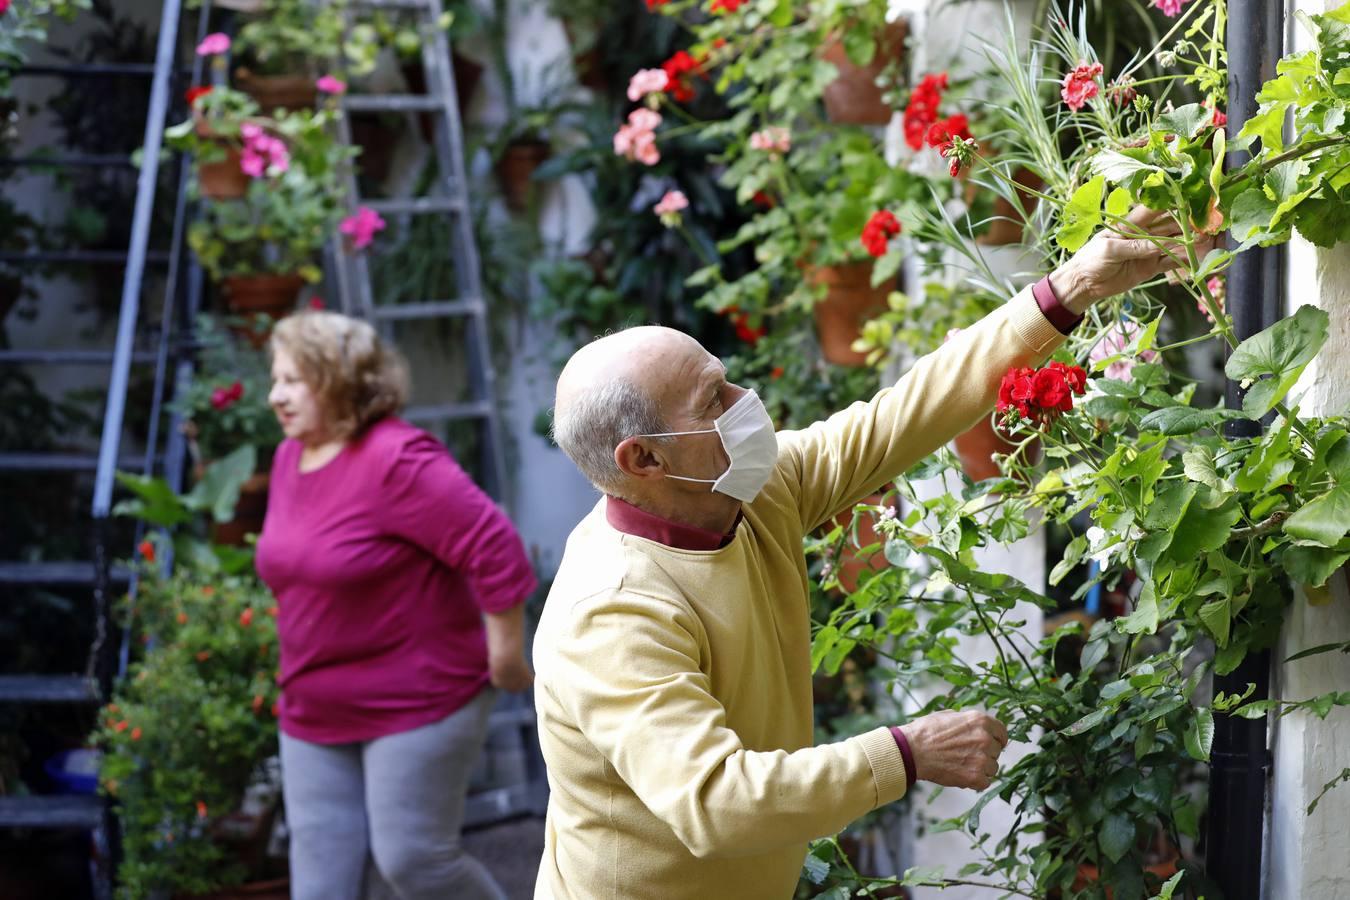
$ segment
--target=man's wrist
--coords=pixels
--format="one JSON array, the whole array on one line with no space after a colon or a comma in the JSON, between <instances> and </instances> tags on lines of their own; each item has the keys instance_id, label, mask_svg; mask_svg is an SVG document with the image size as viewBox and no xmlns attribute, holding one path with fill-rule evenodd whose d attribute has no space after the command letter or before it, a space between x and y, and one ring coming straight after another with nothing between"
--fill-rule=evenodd
<instances>
[{"instance_id":1,"label":"man's wrist","mask_svg":"<svg viewBox=\"0 0 1350 900\"><path fill-rule=\"evenodd\" d=\"M1093 304L1097 298L1091 294L1084 278L1069 263L1050 273L1047 277L1056 297L1063 306L1075 316L1082 316Z\"/></svg>"},{"instance_id":2,"label":"man's wrist","mask_svg":"<svg viewBox=\"0 0 1350 900\"><path fill-rule=\"evenodd\" d=\"M913 786L917 779L917 769L912 749L906 736L900 726L891 726L889 730L901 754L905 770L907 787Z\"/></svg>"}]
</instances>

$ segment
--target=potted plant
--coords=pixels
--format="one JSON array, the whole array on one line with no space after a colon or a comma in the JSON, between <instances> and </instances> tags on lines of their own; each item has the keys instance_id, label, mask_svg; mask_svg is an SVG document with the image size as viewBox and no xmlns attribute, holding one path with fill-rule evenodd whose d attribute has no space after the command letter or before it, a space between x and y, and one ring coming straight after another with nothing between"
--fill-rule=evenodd
<instances>
[{"instance_id":1,"label":"potted plant","mask_svg":"<svg viewBox=\"0 0 1350 900\"><path fill-rule=\"evenodd\" d=\"M498 52L497 68L506 92L506 117L504 126L493 141L495 169L507 206L515 213L528 210L534 191L534 174L552 153L553 131L562 115L573 107L564 97L568 87L555 66L526 70L520 80L512 73L503 55Z\"/></svg>"},{"instance_id":2,"label":"potted plant","mask_svg":"<svg viewBox=\"0 0 1350 900\"><path fill-rule=\"evenodd\" d=\"M840 124L883 125L889 123L893 111L882 85L882 81L898 82L902 80L908 24L906 20L900 19L891 23L873 22L870 27L859 27L856 20L833 33L820 49L820 58L837 68L838 76L824 88L822 98L829 121ZM875 3L863 7L860 11L873 16L880 11Z\"/></svg>"},{"instance_id":3,"label":"potted plant","mask_svg":"<svg viewBox=\"0 0 1350 900\"><path fill-rule=\"evenodd\" d=\"M199 346L196 372L185 394L176 400L173 409L186 419L196 478L201 481L208 466L246 446L254 447L257 466L241 486L232 519L212 524L212 540L219 544L242 545L247 535L260 533L266 511L271 461L274 449L282 439L281 430L267 400L270 384L267 357L248 341L236 341L208 315L200 315L197 327Z\"/></svg>"},{"instance_id":4,"label":"potted plant","mask_svg":"<svg viewBox=\"0 0 1350 900\"><path fill-rule=\"evenodd\" d=\"M242 164L243 143L239 128L246 123L262 123L258 105L250 96L227 87L193 87L186 93L192 115L188 120L165 130L165 143L170 148L189 153L193 160L198 189L202 196L214 200L241 198L246 192L252 177Z\"/></svg>"},{"instance_id":5,"label":"potted plant","mask_svg":"<svg viewBox=\"0 0 1350 900\"><path fill-rule=\"evenodd\" d=\"M154 523L179 525L172 569L166 571L159 561L167 548L157 536L140 544L137 595L124 606L125 623L139 639L127 675L117 683L94 733L102 752L100 787L114 804L122 824L122 857L117 876L128 896L243 897L226 889L253 879L246 896L284 899L287 883L268 867L264 852L279 801L279 782L267 762L277 754L275 600L252 572L251 553L213 551L190 535L192 522L202 512L201 498L176 497L163 481L130 477L121 480L138 498L122 505L122 511ZM222 463L208 473L208 481L220 481Z\"/></svg>"},{"instance_id":6,"label":"potted plant","mask_svg":"<svg viewBox=\"0 0 1350 900\"><path fill-rule=\"evenodd\" d=\"M350 74L361 75L373 69L378 48L378 37L372 28L357 28L346 34L345 18L349 7L349 0L328 0L319 4L306 0L264 0L261 9L248 16L232 46L239 62L234 71L233 81L238 88L253 97L265 112L311 108L317 100L316 79L345 59Z\"/></svg>"}]
</instances>

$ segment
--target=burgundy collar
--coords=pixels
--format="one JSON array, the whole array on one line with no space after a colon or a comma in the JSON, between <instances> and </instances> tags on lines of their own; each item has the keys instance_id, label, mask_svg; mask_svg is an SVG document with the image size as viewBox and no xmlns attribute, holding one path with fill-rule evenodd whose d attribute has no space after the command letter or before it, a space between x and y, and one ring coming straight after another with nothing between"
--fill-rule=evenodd
<instances>
[{"instance_id":1,"label":"burgundy collar","mask_svg":"<svg viewBox=\"0 0 1350 900\"><path fill-rule=\"evenodd\" d=\"M728 545L734 537L736 528L740 521L739 513L729 533L724 534L711 530L676 522L647 512L628 502L616 497L606 495L606 517L609 524L620 532L648 539L676 549L703 551L717 550Z\"/></svg>"}]
</instances>

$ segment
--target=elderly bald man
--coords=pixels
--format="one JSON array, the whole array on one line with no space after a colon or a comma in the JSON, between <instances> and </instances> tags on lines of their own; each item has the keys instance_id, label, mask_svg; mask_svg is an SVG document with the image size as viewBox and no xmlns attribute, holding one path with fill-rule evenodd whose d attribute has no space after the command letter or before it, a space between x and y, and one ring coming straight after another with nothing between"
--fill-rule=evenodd
<instances>
[{"instance_id":1,"label":"elderly bald man","mask_svg":"<svg viewBox=\"0 0 1350 900\"><path fill-rule=\"evenodd\" d=\"M961 788L987 788L1008 737L1002 724L981 712L944 712L813 748L808 586L802 536L903 471L990 412L1001 376L1011 366L1038 365L1059 345L1091 303L1129 289L1170 267L1158 241L1102 232L1062 267L915 365L897 384L803 431L776 433L756 394L727 381L723 364L684 333L661 327L636 327L598 340L573 355L557 383L554 437L604 497L571 534L533 645L538 717L550 784L545 850L534 896L556 900L783 900L792 896L809 840L836 833L862 814L900 798L916 778ZM1157 237L1173 232L1159 215L1136 209L1130 220Z\"/></svg>"}]
</instances>

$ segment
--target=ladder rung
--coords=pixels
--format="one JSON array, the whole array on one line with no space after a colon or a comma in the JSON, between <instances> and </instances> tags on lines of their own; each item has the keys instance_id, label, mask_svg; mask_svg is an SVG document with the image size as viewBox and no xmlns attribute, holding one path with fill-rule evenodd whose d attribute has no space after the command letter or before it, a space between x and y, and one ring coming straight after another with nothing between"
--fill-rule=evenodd
<instances>
[{"instance_id":1,"label":"ladder rung","mask_svg":"<svg viewBox=\"0 0 1350 900\"><path fill-rule=\"evenodd\" d=\"M129 154L121 155L31 156L19 157L0 157L0 167L50 167L54 168L103 167L136 168Z\"/></svg>"},{"instance_id":2,"label":"ladder rung","mask_svg":"<svg viewBox=\"0 0 1350 900\"><path fill-rule=\"evenodd\" d=\"M6 263L57 264L61 263L126 265L127 253L120 251L76 251L0 252L0 262ZM146 256L147 263L166 264L170 255L165 252L148 252Z\"/></svg>"},{"instance_id":3,"label":"ladder rung","mask_svg":"<svg viewBox=\"0 0 1350 900\"><path fill-rule=\"evenodd\" d=\"M100 700L97 680L76 675L0 675L0 702L41 703L90 703Z\"/></svg>"},{"instance_id":4,"label":"ladder rung","mask_svg":"<svg viewBox=\"0 0 1350 900\"><path fill-rule=\"evenodd\" d=\"M375 199L363 200L361 204L383 215L447 213L463 211L463 201L458 198L446 196L401 199Z\"/></svg>"},{"instance_id":5,"label":"ladder rung","mask_svg":"<svg viewBox=\"0 0 1350 900\"><path fill-rule=\"evenodd\" d=\"M99 827L103 819L104 809L102 799L95 795L28 795L0 797L0 828L70 828L91 829Z\"/></svg>"},{"instance_id":6,"label":"ladder rung","mask_svg":"<svg viewBox=\"0 0 1350 900\"><path fill-rule=\"evenodd\" d=\"M373 317L379 320L409 320L478 315L485 312L484 304L479 299L463 299L461 300L433 301L375 307L372 312Z\"/></svg>"},{"instance_id":7,"label":"ladder rung","mask_svg":"<svg viewBox=\"0 0 1350 900\"><path fill-rule=\"evenodd\" d=\"M380 95L373 94L348 96L344 101L344 108L349 112L386 112L409 111L439 111L443 109L443 102L438 98L427 95Z\"/></svg>"},{"instance_id":8,"label":"ladder rung","mask_svg":"<svg viewBox=\"0 0 1350 900\"><path fill-rule=\"evenodd\" d=\"M97 469L98 455L86 454L30 452L18 453L0 453L0 471L93 471ZM124 457L118 461L118 469L134 469L144 462L144 457L134 457Z\"/></svg>"},{"instance_id":9,"label":"ladder rung","mask_svg":"<svg viewBox=\"0 0 1350 900\"><path fill-rule=\"evenodd\" d=\"M354 5L369 8L398 9L426 9L428 5L427 0L354 0Z\"/></svg>"},{"instance_id":10,"label":"ladder rung","mask_svg":"<svg viewBox=\"0 0 1350 900\"><path fill-rule=\"evenodd\" d=\"M30 65L14 69L9 73L13 76L68 77L137 76L153 76L156 67L150 63L99 63L87 64ZM186 77L191 76L191 70L180 70L179 75Z\"/></svg>"},{"instance_id":11,"label":"ladder rung","mask_svg":"<svg viewBox=\"0 0 1350 900\"><path fill-rule=\"evenodd\" d=\"M0 565L0 584L58 585L93 586L95 579L95 565L90 561L17 562L4 560ZM110 569L111 581L122 584L129 582L129 572L125 567L115 566Z\"/></svg>"},{"instance_id":12,"label":"ladder rung","mask_svg":"<svg viewBox=\"0 0 1350 900\"><path fill-rule=\"evenodd\" d=\"M410 421L434 421L438 422L488 418L492 412L492 405L486 402L481 402L441 404L407 408L403 416Z\"/></svg>"},{"instance_id":13,"label":"ladder rung","mask_svg":"<svg viewBox=\"0 0 1350 900\"><path fill-rule=\"evenodd\" d=\"M112 363L114 356L113 351L43 350L0 350L0 363L21 364L86 365L107 365ZM157 358L154 353L141 351L132 353L132 363L146 364L154 362Z\"/></svg>"}]
</instances>

